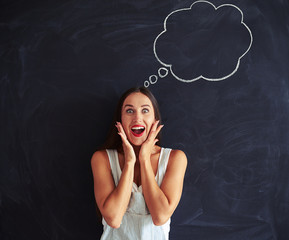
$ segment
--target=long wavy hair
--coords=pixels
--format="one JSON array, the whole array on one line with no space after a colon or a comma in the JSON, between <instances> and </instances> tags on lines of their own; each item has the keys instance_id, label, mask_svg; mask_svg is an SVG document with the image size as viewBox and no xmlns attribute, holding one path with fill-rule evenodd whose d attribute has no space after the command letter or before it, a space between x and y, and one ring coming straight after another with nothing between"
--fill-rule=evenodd
<instances>
[{"instance_id":1,"label":"long wavy hair","mask_svg":"<svg viewBox=\"0 0 289 240\"><path fill-rule=\"evenodd\" d=\"M141 93L148 97L150 100L152 104L154 110L155 120L160 120L159 124L161 124L161 116L158 103L156 99L152 93L147 88L143 87L134 87L136 88L131 88L129 89L125 92L123 94L120 98L117 104L112 123L107 137L105 142L99 149L99 150L108 149L116 149L121 152L123 151L122 148L122 142L121 138L118 134L117 128L115 126L116 122L121 122L121 115L123 104L125 100L130 94L135 93ZM159 140L156 144L156 145L160 146L161 138L161 134L159 133L156 138Z\"/></svg>"}]
</instances>

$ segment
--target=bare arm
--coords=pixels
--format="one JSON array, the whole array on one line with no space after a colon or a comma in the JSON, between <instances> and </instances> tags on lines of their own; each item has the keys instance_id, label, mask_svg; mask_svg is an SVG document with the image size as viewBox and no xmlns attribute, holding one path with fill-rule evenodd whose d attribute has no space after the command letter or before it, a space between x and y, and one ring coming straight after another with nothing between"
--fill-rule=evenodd
<instances>
[{"instance_id":1,"label":"bare arm","mask_svg":"<svg viewBox=\"0 0 289 240\"><path fill-rule=\"evenodd\" d=\"M163 225L171 216L179 203L183 187L183 182L186 168L187 164L187 160L186 156L182 151L178 150L172 150L170 156L169 161L165 175L162 183L160 187L158 185L155 179L154 173L152 168L151 163L148 159L141 162L141 175L142 187L145 200L155 225Z\"/></svg>"},{"instance_id":2,"label":"bare arm","mask_svg":"<svg viewBox=\"0 0 289 240\"><path fill-rule=\"evenodd\" d=\"M118 133L122 139L123 145L124 154L125 162L119 182L117 186L115 186L110 166L108 157L106 151L99 151L95 152L91 160L91 164L93 172L94 180L94 188L95 198L99 209L102 215L106 221L111 227L116 228L120 226L122 219L125 213L130 200L133 181L134 173L134 167L136 160L135 154L133 149L131 145L128 141L124 131L120 123L117 123L116 126L118 130Z\"/></svg>"},{"instance_id":3,"label":"bare arm","mask_svg":"<svg viewBox=\"0 0 289 240\"><path fill-rule=\"evenodd\" d=\"M158 140L156 138L158 132L162 129L163 125L158 126L158 121L154 123L147 139L143 144L140 151L139 155L139 159L141 168L141 179L143 192L145 199L147 205L155 225L162 225L170 218L178 204L181 196L183 186L183 182L186 168L187 164L187 160L186 155L182 151L178 150L172 150L170 156L168 164L165 175L162 182L161 186L159 187L155 179L154 173L152 168L150 159L152 150Z\"/></svg>"},{"instance_id":4,"label":"bare arm","mask_svg":"<svg viewBox=\"0 0 289 240\"><path fill-rule=\"evenodd\" d=\"M128 205L131 194L132 185L134 172L134 161L126 161L119 182L116 187L111 173L111 169L106 151L96 151L92 157L91 161L91 165L93 173L94 179L94 187L95 199L99 209L102 215L108 224L109 225L114 228L118 228L120 225L123 217Z\"/></svg>"}]
</instances>

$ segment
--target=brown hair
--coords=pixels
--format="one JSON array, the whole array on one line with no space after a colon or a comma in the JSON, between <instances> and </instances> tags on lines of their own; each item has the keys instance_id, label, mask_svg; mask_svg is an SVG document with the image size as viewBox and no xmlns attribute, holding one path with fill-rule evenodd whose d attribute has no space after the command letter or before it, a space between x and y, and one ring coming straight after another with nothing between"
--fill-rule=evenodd
<instances>
[{"instance_id":1,"label":"brown hair","mask_svg":"<svg viewBox=\"0 0 289 240\"><path fill-rule=\"evenodd\" d=\"M156 120L160 120L160 125L161 123L161 117L159 109L158 103L153 94L147 88L143 87L134 87L136 88L131 88L124 92L122 96L121 96L119 100L115 111L114 116L110 129L109 133L105 142L100 148L99 150L108 149L116 149L122 151L122 141L115 126L116 122L121 122L121 113L123 104L125 100L130 94L139 92L143 94L149 98L152 103L154 109L155 119ZM159 141L155 144L160 145L160 137L161 139L160 132L156 137Z\"/></svg>"}]
</instances>

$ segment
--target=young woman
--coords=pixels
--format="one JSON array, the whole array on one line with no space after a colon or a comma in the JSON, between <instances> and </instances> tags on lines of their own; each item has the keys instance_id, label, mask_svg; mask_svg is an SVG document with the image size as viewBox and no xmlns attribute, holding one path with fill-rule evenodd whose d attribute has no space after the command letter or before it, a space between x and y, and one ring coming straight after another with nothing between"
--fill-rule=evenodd
<instances>
[{"instance_id":1,"label":"young woman","mask_svg":"<svg viewBox=\"0 0 289 240\"><path fill-rule=\"evenodd\" d=\"M103 218L104 231L101 238L102 240L111 239L133 239L131 240L141 239L148 240L155 239L159 240L168 238L170 227L170 219L180 200L183 186L183 181L187 164L187 160L185 155L182 151L165 148L160 147L159 140L160 132L163 127L160 123L161 119L157 102L153 95L148 89L142 87L130 89L120 98L115 115L115 125L112 129L104 146L103 150L96 151L92 156L91 163L94 179L94 189L96 202Z\"/></svg>"}]
</instances>

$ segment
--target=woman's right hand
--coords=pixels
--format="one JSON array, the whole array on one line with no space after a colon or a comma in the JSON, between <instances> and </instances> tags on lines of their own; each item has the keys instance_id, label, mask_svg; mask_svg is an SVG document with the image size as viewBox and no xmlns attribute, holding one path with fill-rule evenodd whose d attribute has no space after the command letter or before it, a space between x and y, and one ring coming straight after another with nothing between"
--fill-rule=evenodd
<instances>
[{"instance_id":1,"label":"woman's right hand","mask_svg":"<svg viewBox=\"0 0 289 240\"><path fill-rule=\"evenodd\" d=\"M116 126L118 130L118 134L119 134L122 140L123 149L124 153L125 161L127 163L132 162L134 164L136 161L136 156L134 150L132 146L128 140L124 130L120 122L116 122Z\"/></svg>"}]
</instances>

